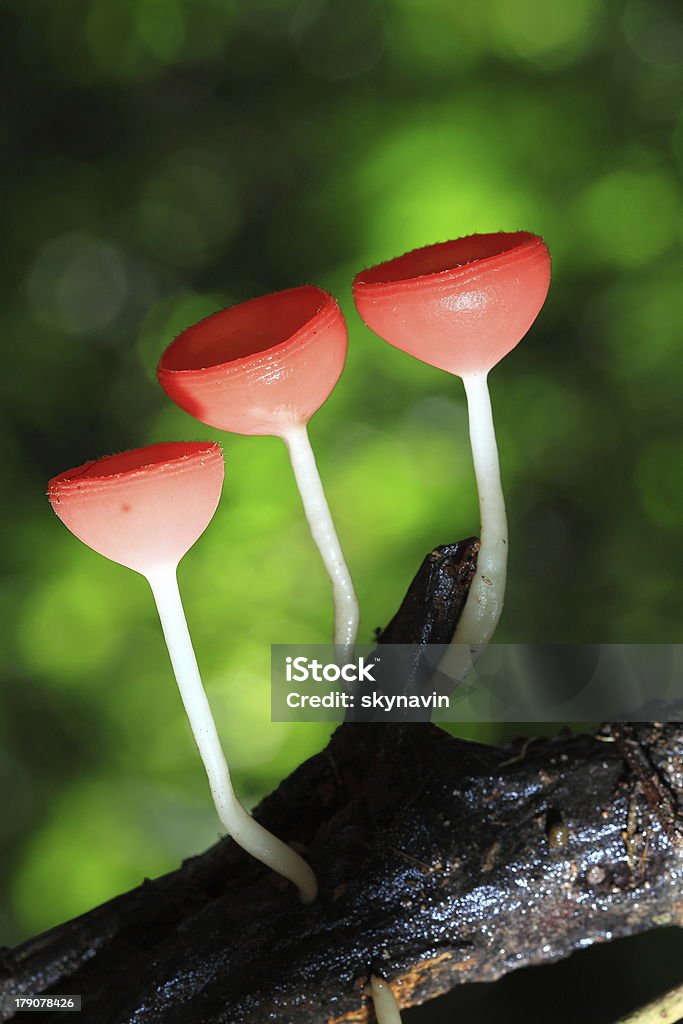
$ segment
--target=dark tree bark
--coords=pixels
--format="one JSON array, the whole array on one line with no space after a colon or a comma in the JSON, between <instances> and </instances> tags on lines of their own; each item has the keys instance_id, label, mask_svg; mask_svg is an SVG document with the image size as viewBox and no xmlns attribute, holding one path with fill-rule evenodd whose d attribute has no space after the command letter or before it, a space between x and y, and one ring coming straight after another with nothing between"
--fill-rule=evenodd
<instances>
[{"instance_id":1,"label":"dark tree bark","mask_svg":"<svg viewBox=\"0 0 683 1024\"><path fill-rule=\"evenodd\" d=\"M274 832L298 846L312 862L320 882L320 898L313 906L301 906L292 888L226 840L178 869L0 956L0 993L65 992L83 994L82 1024L222 1024L364 1022L373 1018L362 988L370 971L389 977L403 1007L423 1002L462 982L492 980L518 967L560 958L585 945L683 921L683 732L679 724L606 725L597 734L521 742L506 750L455 740L429 724L374 725L346 723L336 731L327 749L298 768L258 807L257 817ZM466 595L476 556L476 541L435 550L425 561L398 613L379 641L442 643L451 636Z\"/></svg>"}]
</instances>

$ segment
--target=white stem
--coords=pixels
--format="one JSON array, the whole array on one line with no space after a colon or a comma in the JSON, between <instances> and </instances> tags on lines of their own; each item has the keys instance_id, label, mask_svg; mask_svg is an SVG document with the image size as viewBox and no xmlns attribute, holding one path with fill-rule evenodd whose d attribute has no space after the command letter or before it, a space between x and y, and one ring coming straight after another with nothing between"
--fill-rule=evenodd
<instances>
[{"instance_id":1,"label":"white stem","mask_svg":"<svg viewBox=\"0 0 683 1024\"><path fill-rule=\"evenodd\" d=\"M317 896L317 883L312 869L297 853L253 819L236 797L211 710L203 686L189 632L177 583L175 566L160 568L148 575L180 694L208 777L211 792L219 819L235 842L261 862L293 882L298 888L302 902L312 902Z\"/></svg>"},{"instance_id":2,"label":"white stem","mask_svg":"<svg viewBox=\"0 0 683 1024\"><path fill-rule=\"evenodd\" d=\"M675 1024L683 1019L683 984L665 994L641 1009L621 1019L620 1024Z\"/></svg>"},{"instance_id":3,"label":"white stem","mask_svg":"<svg viewBox=\"0 0 683 1024\"><path fill-rule=\"evenodd\" d=\"M293 470L311 532L332 583L334 606L334 642L343 661L351 660L358 630L359 614L358 604L351 578L333 522L305 425L292 428L282 435L288 450Z\"/></svg>"},{"instance_id":4,"label":"white stem","mask_svg":"<svg viewBox=\"0 0 683 1024\"><path fill-rule=\"evenodd\" d=\"M461 679L476 658L476 652L492 638L503 608L507 570L508 544L507 522L493 418L486 373L463 376L468 406L470 440L479 498L480 516L480 544L475 575L450 648L441 663L441 670L454 679Z\"/></svg>"},{"instance_id":5,"label":"white stem","mask_svg":"<svg viewBox=\"0 0 683 1024\"><path fill-rule=\"evenodd\" d=\"M377 1024L401 1024L401 1016L393 993L388 982L373 975L370 980L370 989L373 1000Z\"/></svg>"}]
</instances>

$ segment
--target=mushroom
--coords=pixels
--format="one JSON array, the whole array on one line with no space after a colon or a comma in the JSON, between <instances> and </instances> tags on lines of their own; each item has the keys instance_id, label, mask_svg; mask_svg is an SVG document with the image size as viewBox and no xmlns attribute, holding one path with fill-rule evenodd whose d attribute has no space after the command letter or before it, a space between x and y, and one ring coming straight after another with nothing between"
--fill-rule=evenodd
<instances>
[{"instance_id":1,"label":"mushroom","mask_svg":"<svg viewBox=\"0 0 683 1024\"><path fill-rule=\"evenodd\" d=\"M401 1024L401 1015L391 988L385 980L373 975L370 980L369 987L373 1002L377 1024Z\"/></svg>"},{"instance_id":2,"label":"mushroom","mask_svg":"<svg viewBox=\"0 0 683 1024\"><path fill-rule=\"evenodd\" d=\"M217 813L226 830L240 846L270 868L294 882L304 903L314 901L318 888L312 869L297 853L253 819L237 799L198 668L178 588L176 574L179 561L204 531L217 507L225 472L220 445L211 442L158 444L95 460L56 476L49 482L48 497L55 513L73 534L98 553L145 576L152 590L177 683L206 772Z\"/></svg>"},{"instance_id":3,"label":"mushroom","mask_svg":"<svg viewBox=\"0 0 683 1024\"><path fill-rule=\"evenodd\" d=\"M280 436L286 445L310 529L332 584L334 603L334 642L344 661L352 656L358 627L358 605L350 575L332 519L308 436L307 423L328 397L342 373L347 349L347 333L344 318L334 298L319 287L307 285L269 294L217 312L182 332L166 349L158 365L158 378L163 389L178 405L205 424L233 433Z\"/></svg>"},{"instance_id":4,"label":"mushroom","mask_svg":"<svg viewBox=\"0 0 683 1024\"><path fill-rule=\"evenodd\" d=\"M544 303L550 285L550 255L542 238L525 231L474 235L417 249L357 274L354 283L354 299L360 316L375 333L396 347L429 364L462 377L468 402L469 428L481 517L480 544L475 578L452 642L467 659L491 638L502 612L507 568L507 522L487 378L489 372L527 333ZM451 648L452 658L440 668L459 678L463 663Z\"/></svg>"}]
</instances>

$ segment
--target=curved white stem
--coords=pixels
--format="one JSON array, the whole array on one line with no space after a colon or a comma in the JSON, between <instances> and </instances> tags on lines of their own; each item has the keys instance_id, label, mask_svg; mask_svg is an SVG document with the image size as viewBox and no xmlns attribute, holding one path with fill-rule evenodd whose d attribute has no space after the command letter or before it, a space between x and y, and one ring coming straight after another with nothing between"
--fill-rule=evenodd
<instances>
[{"instance_id":1,"label":"curved white stem","mask_svg":"<svg viewBox=\"0 0 683 1024\"><path fill-rule=\"evenodd\" d=\"M370 980L370 991L373 1001L377 1024L401 1024L401 1016L393 993L388 983L384 980L373 975Z\"/></svg>"},{"instance_id":2,"label":"curved white stem","mask_svg":"<svg viewBox=\"0 0 683 1024\"><path fill-rule=\"evenodd\" d=\"M351 659L358 630L359 614L358 604L351 578L333 522L305 425L301 425L292 428L282 435L288 450L293 470L311 532L332 583L334 606L334 642L339 651L340 658L346 661Z\"/></svg>"},{"instance_id":3,"label":"curved white stem","mask_svg":"<svg viewBox=\"0 0 683 1024\"><path fill-rule=\"evenodd\" d=\"M475 576L449 650L442 661L440 669L454 679L463 678L475 658L477 650L490 641L503 609L507 570L508 544L507 519L500 475L500 467L487 380L487 374L464 375L463 380L467 397L470 439L479 498L480 516L480 543Z\"/></svg>"},{"instance_id":4,"label":"curved white stem","mask_svg":"<svg viewBox=\"0 0 683 1024\"><path fill-rule=\"evenodd\" d=\"M683 985L671 990L639 1010L621 1019L619 1024L675 1024L683 1019Z\"/></svg>"},{"instance_id":5,"label":"curved white stem","mask_svg":"<svg viewBox=\"0 0 683 1024\"><path fill-rule=\"evenodd\" d=\"M160 568L147 577L153 593L174 672L197 746L205 768L218 817L235 842L261 862L293 882L298 887L301 899L305 903L313 902L317 894L317 882L312 869L297 853L253 819L236 797L209 704L202 683L183 608L176 577L176 566Z\"/></svg>"}]
</instances>

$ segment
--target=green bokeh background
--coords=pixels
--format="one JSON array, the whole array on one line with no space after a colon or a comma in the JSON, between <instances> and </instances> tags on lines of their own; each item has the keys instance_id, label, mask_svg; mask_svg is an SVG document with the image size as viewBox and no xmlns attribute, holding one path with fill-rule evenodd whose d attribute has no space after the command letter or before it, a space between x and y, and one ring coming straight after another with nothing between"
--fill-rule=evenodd
<instances>
[{"instance_id":1,"label":"green bokeh background","mask_svg":"<svg viewBox=\"0 0 683 1024\"><path fill-rule=\"evenodd\" d=\"M529 335L491 377L510 518L510 583L499 639L511 642L682 641L681 287L682 25L676 4L587 0L300 0L38 0L4 5L3 88L10 101L0 131L6 153L1 329L2 580L0 584L0 942L10 944L168 869L216 839L217 827L200 764L183 715L146 583L80 545L53 516L43 494L49 476L98 455L159 440L213 438L223 441L228 465L224 498L212 524L181 566L180 580L198 656L239 791L250 804L327 740L328 727L269 722L269 643L327 641L331 618L328 585L308 536L282 443L274 439L220 436L171 405L155 383L154 369L162 349L181 328L229 303L307 281L334 291L348 316L351 346L345 376L310 428L320 468L361 600L363 639L390 617L426 550L476 531L478 521L461 383L382 344L358 321L349 288L357 269L415 246L476 231L528 228L545 236L554 257L554 281L548 303ZM623 1004L653 988L678 939L616 954L614 970L629 970ZM529 999L515 979L506 1006ZM466 734L496 741L496 727L482 726ZM436 1007L414 1020L447 1020Z\"/></svg>"}]
</instances>

